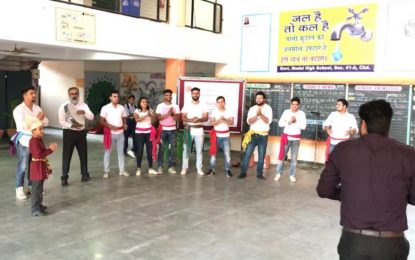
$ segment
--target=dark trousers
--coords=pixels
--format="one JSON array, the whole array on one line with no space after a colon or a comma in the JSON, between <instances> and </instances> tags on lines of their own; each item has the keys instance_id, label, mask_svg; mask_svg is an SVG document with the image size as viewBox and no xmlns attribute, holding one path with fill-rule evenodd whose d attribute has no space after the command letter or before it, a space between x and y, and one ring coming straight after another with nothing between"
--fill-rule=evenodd
<instances>
[{"instance_id":1,"label":"dark trousers","mask_svg":"<svg viewBox=\"0 0 415 260\"><path fill-rule=\"evenodd\" d=\"M149 168L152 168L153 159L152 158L152 143L150 140L150 133L136 133L135 136L137 147L136 159L137 167L141 169L142 157L143 157L144 145L146 146L147 158Z\"/></svg>"},{"instance_id":2,"label":"dark trousers","mask_svg":"<svg viewBox=\"0 0 415 260\"><path fill-rule=\"evenodd\" d=\"M172 167L175 166L176 162L176 130L163 130L161 136L161 143L159 147L158 156L158 167L163 167L164 155L164 149L168 149L169 153L168 162L168 167Z\"/></svg>"},{"instance_id":3,"label":"dark trousers","mask_svg":"<svg viewBox=\"0 0 415 260\"><path fill-rule=\"evenodd\" d=\"M75 131L67 129L63 129L63 142L62 165L62 175L61 179L67 180L69 176L68 175L70 168L70 164L73 152L75 147L76 147L79 157L81 169L81 174L87 176L89 175L88 171L87 160L87 148L86 131Z\"/></svg>"},{"instance_id":4,"label":"dark trousers","mask_svg":"<svg viewBox=\"0 0 415 260\"><path fill-rule=\"evenodd\" d=\"M362 235L349 232L343 231L338 247L338 252L341 260L406 260L409 254L409 250L410 248L408 240L404 237L394 238L382 238Z\"/></svg>"},{"instance_id":5,"label":"dark trousers","mask_svg":"<svg viewBox=\"0 0 415 260\"><path fill-rule=\"evenodd\" d=\"M137 151L137 147L135 139L135 131L136 123L134 119L127 118L127 123L128 127L127 130L124 130L124 139L125 137L124 144L124 154L127 153L128 147L128 140L129 136L131 136L133 141L133 146L132 150L135 154Z\"/></svg>"},{"instance_id":6,"label":"dark trousers","mask_svg":"<svg viewBox=\"0 0 415 260\"><path fill-rule=\"evenodd\" d=\"M41 211L40 205L42 204L43 198L43 185L44 181L42 180L40 181L32 181L31 201L31 212L33 213Z\"/></svg>"}]
</instances>

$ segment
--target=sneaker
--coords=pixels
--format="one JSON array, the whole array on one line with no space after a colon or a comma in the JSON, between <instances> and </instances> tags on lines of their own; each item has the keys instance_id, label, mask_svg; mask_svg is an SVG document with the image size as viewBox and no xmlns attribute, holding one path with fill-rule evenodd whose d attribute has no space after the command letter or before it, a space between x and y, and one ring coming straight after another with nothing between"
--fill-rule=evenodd
<instances>
[{"instance_id":1,"label":"sneaker","mask_svg":"<svg viewBox=\"0 0 415 260\"><path fill-rule=\"evenodd\" d=\"M103 177L104 179L108 179L110 176L109 172L104 172Z\"/></svg>"},{"instance_id":2,"label":"sneaker","mask_svg":"<svg viewBox=\"0 0 415 260\"><path fill-rule=\"evenodd\" d=\"M40 211L45 212L46 211L48 207L42 204L39 205Z\"/></svg>"},{"instance_id":3,"label":"sneaker","mask_svg":"<svg viewBox=\"0 0 415 260\"><path fill-rule=\"evenodd\" d=\"M294 176L290 176L289 178L292 183L295 183L296 182L296 178Z\"/></svg>"},{"instance_id":4,"label":"sneaker","mask_svg":"<svg viewBox=\"0 0 415 260\"><path fill-rule=\"evenodd\" d=\"M185 168L181 170L181 175L186 175L187 171L187 168L186 170Z\"/></svg>"},{"instance_id":5,"label":"sneaker","mask_svg":"<svg viewBox=\"0 0 415 260\"><path fill-rule=\"evenodd\" d=\"M20 200L26 200L27 198L27 197L23 189L23 187L19 187L17 188L16 189L16 198Z\"/></svg>"},{"instance_id":6,"label":"sneaker","mask_svg":"<svg viewBox=\"0 0 415 260\"><path fill-rule=\"evenodd\" d=\"M279 181L281 177L281 174L279 173L277 173L274 179L274 181Z\"/></svg>"},{"instance_id":7,"label":"sneaker","mask_svg":"<svg viewBox=\"0 0 415 260\"><path fill-rule=\"evenodd\" d=\"M210 169L205 173L207 174L204 174L209 176L210 175L214 175L215 173L215 171L211 169Z\"/></svg>"},{"instance_id":8,"label":"sneaker","mask_svg":"<svg viewBox=\"0 0 415 260\"><path fill-rule=\"evenodd\" d=\"M168 170L169 173L172 174L176 174L177 172L174 167L170 167Z\"/></svg>"},{"instance_id":9,"label":"sneaker","mask_svg":"<svg viewBox=\"0 0 415 260\"><path fill-rule=\"evenodd\" d=\"M266 179L263 175L257 175L257 179L263 180L267 180Z\"/></svg>"},{"instance_id":10,"label":"sneaker","mask_svg":"<svg viewBox=\"0 0 415 260\"><path fill-rule=\"evenodd\" d=\"M140 176L142 173L141 172L141 168L137 168L136 175L136 176Z\"/></svg>"},{"instance_id":11,"label":"sneaker","mask_svg":"<svg viewBox=\"0 0 415 260\"><path fill-rule=\"evenodd\" d=\"M26 187L25 192L25 193L27 196L31 195L31 188L30 187Z\"/></svg>"},{"instance_id":12,"label":"sneaker","mask_svg":"<svg viewBox=\"0 0 415 260\"><path fill-rule=\"evenodd\" d=\"M202 169L197 169L197 174L200 175L204 175L204 173Z\"/></svg>"},{"instance_id":13,"label":"sneaker","mask_svg":"<svg viewBox=\"0 0 415 260\"><path fill-rule=\"evenodd\" d=\"M152 168L149 168L149 170L148 174L153 175L157 175L158 174L157 171Z\"/></svg>"},{"instance_id":14,"label":"sneaker","mask_svg":"<svg viewBox=\"0 0 415 260\"><path fill-rule=\"evenodd\" d=\"M233 175L230 170L227 170L227 177L232 177Z\"/></svg>"},{"instance_id":15,"label":"sneaker","mask_svg":"<svg viewBox=\"0 0 415 260\"><path fill-rule=\"evenodd\" d=\"M31 215L35 217L41 216L45 216L48 214L44 211L39 211L35 212L32 212Z\"/></svg>"},{"instance_id":16,"label":"sneaker","mask_svg":"<svg viewBox=\"0 0 415 260\"><path fill-rule=\"evenodd\" d=\"M163 173L163 168L162 167L158 167L157 173L160 175L164 174Z\"/></svg>"},{"instance_id":17,"label":"sneaker","mask_svg":"<svg viewBox=\"0 0 415 260\"><path fill-rule=\"evenodd\" d=\"M121 176L126 176L126 177L130 176L130 174L124 170L122 171L120 171L119 174Z\"/></svg>"},{"instance_id":18,"label":"sneaker","mask_svg":"<svg viewBox=\"0 0 415 260\"><path fill-rule=\"evenodd\" d=\"M247 175L242 173L240 173L237 178L239 179L246 178Z\"/></svg>"},{"instance_id":19,"label":"sneaker","mask_svg":"<svg viewBox=\"0 0 415 260\"><path fill-rule=\"evenodd\" d=\"M134 152L130 150L130 151L127 152L127 156L128 155L133 158L135 159L136 158Z\"/></svg>"}]
</instances>

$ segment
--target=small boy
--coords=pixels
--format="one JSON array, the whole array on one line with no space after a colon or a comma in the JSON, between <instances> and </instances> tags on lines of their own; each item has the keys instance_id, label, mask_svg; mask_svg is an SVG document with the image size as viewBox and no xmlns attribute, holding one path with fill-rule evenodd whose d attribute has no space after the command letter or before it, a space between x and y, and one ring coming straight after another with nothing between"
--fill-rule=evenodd
<instances>
[{"instance_id":1,"label":"small boy","mask_svg":"<svg viewBox=\"0 0 415 260\"><path fill-rule=\"evenodd\" d=\"M52 142L47 150L44 144L42 138L44 134L44 128L42 122L38 118L26 116L25 121L25 129L32 131L32 137L29 143L29 150L32 155L32 159L30 163L30 178L32 182L31 209L32 216L42 216L46 215L46 211L47 207L42 204L43 198L43 183L47 176L52 173L48 160L46 157L52 153L57 150L57 144Z\"/></svg>"}]
</instances>

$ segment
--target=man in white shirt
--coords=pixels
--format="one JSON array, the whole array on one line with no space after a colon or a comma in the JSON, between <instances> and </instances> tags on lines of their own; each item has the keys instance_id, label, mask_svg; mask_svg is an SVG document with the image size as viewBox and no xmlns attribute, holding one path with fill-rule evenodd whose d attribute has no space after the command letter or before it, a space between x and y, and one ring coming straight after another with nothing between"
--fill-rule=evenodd
<instances>
[{"instance_id":1,"label":"man in white shirt","mask_svg":"<svg viewBox=\"0 0 415 260\"><path fill-rule=\"evenodd\" d=\"M85 182L90 180L87 163L87 141L86 139L87 133L85 129L85 118L89 120L93 120L94 116L86 103L79 101L79 89L76 87L72 87L68 89L68 94L69 100L61 105L58 111L59 121L63 129L63 141L62 164L61 186L68 186L68 182L71 158L75 147L76 147L79 157L82 177L80 181Z\"/></svg>"},{"instance_id":2,"label":"man in white shirt","mask_svg":"<svg viewBox=\"0 0 415 260\"><path fill-rule=\"evenodd\" d=\"M124 132L124 139L125 137L124 146L124 154L128 154L130 157L135 158L135 154L137 150L135 139L134 137L135 133L135 129L136 123L134 117L134 113L137 107L135 104L135 96L131 94L128 98L128 101L124 106L125 111L127 115L127 122L128 128ZM133 141L133 149L128 151L128 140L129 136L131 136Z\"/></svg>"},{"instance_id":3,"label":"man in white shirt","mask_svg":"<svg viewBox=\"0 0 415 260\"><path fill-rule=\"evenodd\" d=\"M26 169L30 159L28 148L30 139L32 135L30 130L24 128L25 124L25 118L29 116L37 118L42 122L43 126L48 126L49 122L47 118L40 107L35 104L36 98L36 91L35 87L31 86L22 90L23 102L17 106L13 111L13 117L15 121L17 133L12 137L12 141L16 148L16 153L18 158L18 162L16 172L16 197L21 200L27 199L26 195L23 188L24 184L24 177ZM31 184L29 177L29 172L28 177L29 187Z\"/></svg>"},{"instance_id":4,"label":"man in white shirt","mask_svg":"<svg viewBox=\"0 0 415 260\"><path fill-rule=\"evenodd\" d=\"M282 115L279 121L279 126L284 128L284 130L280 140L280 148L277 167L277 173L275 179L273 180L278 181L283 173L284 162L289 150L291 150L290 180L292 182L296 182L295 171L301 135L301 130L304 130L306 127L306 117L303 111L299 110L300 106L300 99L297 97L292 97L290 104L290 109L285 110Z\"/></svg>"},{"instance_id":5,"label":"man in white shirt","mask_svg":"<svg viewBox=\"0 0 415 260\"><path fill-rule=\"evenodd\" d=\"M258 91L255 97L256 105L250 108L248 112L247 118L247 122L250 126L250 130L245 134L244 139L242 145L243 150L245 151L242 163L241 173L238 176L238 178L245 178L247 174L248 164L250 158L256 146L258 146L258 155L257 170L256 175L258 179L266 179L263 175L264 160L266 151L268 135L273 116L272 109L266 102L266 96L264 92Z\"/></svg>"},{"instance_id":6,"label":"man in white shirt","mask_svg":"<svg viewBox=\"0 0 415 260\"><path fill-rule=\"evenodd\" d=\"M357 134L358 132L357 122L355 116L347 112L348 102L345 98L339 98L336 103L336 111L331 113L330 114L323 124L323 129L326 131L328 135L326 151L326 161L328 161L328 157L330 153L334 150L335 146L341 142L349 140L351 135Z\"/></svg>"},{"instance_id":7,"label":"man in white shirt","mask_svg":"<svg viewBox=\"0 0 415 260\"><path fill-rule=\"evenodd\" d=\"M177 128L176 123L180 118L180 108L176 104L172 104L172 90L167 89L163 91L164 97L164 101L157 106L156 112L157 118L159 121L159 130L161 127L161 133L160 144L158 154L158 173L161 174L163 173L163 169L164 151L167 147L169 153L168 162L168 172L172 174L177 173L174 167L176 163L176 140Z\"/></svg>"},{"instance_id":8,"label":"man in white shirt","mask_svg":"<svg viewBox=\"0 0 415 260\"><path fill-rule=\"evenodd\" d=\"M128 176L130 175L125 169L124 152L123 154L124 142L124 135L123 131L127 128L126 118L127 116L124 107L119 104L119 92L116 90L112 90L110 97L111 102L108 104L102 107L100 114L100 122L103 127L104 125L104 145L105 149L104 156L104 171L103 178L110 178L110 166L109 168L111 151L114 144L116 147L118 156L119 176Z\"/></svg>"},{"instance_id":9,"label":"man in white shirt","mask_svg":"<svg viewBox=\"0 0 415 260\"><path fill-rule=\"evenodd\" d=\"M225 159L225 163L224 167L228 178L233 176L230 170L231 161L230 152L230 140L229 125L234 125L234 119L231 114L229 110L226 109L225 104L225 99L222 95L216 98L217 107L212 113L211 117L211 121L213 128L211 131L211 139L210 143L211 147L210 154L211 155L210 162L210 166L208 171L206 175L215 175L216 157L217 147L222 148L224 155Z\"/></svg>"},{"instance_id":10,"label":"man in white shirt","mask_svg":"<svg viewBox=\"0 0 415 260\"><path fill-rule=\"evenodd\" d=\"M182 169L181 174L185 175L187 172L189 160L190 148L194 140L196 149L196 163L197 173L200 175L204 175L202 168L203 155L202 152L204 137L203 121L204 122L208 121L208 109L206 105L199 100L200 96L200 89L196 87L191 89L192 101L185 104L182 110L182 117L183 121L186 125L185 130L183 146L183 150Z\"/></svg>"}]
</instances>

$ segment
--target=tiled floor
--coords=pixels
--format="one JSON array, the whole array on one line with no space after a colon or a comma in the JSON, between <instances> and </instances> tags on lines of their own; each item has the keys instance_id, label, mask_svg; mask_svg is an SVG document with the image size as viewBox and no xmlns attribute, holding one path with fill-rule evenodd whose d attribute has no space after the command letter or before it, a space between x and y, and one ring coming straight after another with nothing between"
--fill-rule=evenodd
<instances>
[{"instance_id":1,"label":"tiled floor","mask_svg":"<svg viewBox=\"0 0 415 260\"><path fill-rule=\"evenodd\" d=\"M81 184L79 172L79 161L75 151L68 187L62 188L60 182L61 148L51 158L55 176L45 184L45 204L49 206L49 216L36 218L30 216L30 201L16 201L14 188L16 158L8 156L5 141L0 146L0 259L182 259L328 259L338 259L336 248L340 234L339 219L339 203L317 198L315 188L321 169L313 169L306 165L298 165L298 183L290 184L285 174L278 183L273 181L275 166L266 172L267 181L258 181L250 171L247 179L227 178L220 169L215 177L198 176L193 172L185 176L165 174L161 176L120 177L116 175L116 157L114 152L112 157L113 175L108 181L101 178L103 148L99 138L92 136L89 140L89 168L93 178L91 182ZM415 237L415 209L408 206L410 230L406 233L410 241ZM45 141L55 140L61 145L60 131L49 131ZM135 174L135 161L131 158L126 158L127 171ZM205 156L205 168L208 161ZM232 171L238 174L238 168ZM222 159L217 163L222 166ZM233 158L239 158L237 153Z\"/></svg>"}]
</instances>

